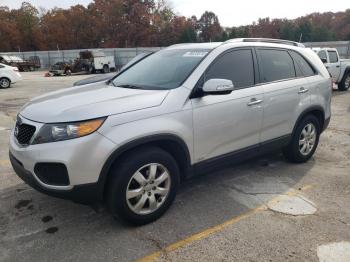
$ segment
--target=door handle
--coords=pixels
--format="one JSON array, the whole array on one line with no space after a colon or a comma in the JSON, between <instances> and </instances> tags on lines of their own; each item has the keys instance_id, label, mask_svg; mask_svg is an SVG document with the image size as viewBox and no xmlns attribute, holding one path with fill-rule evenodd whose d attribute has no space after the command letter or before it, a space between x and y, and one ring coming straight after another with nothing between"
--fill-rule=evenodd
<instances>
[{"instance_id":1,"label":"door handle","mask_svg":"<svg viewBox=\"0 0 350 262\"><path fill-rule=\"evenodd\" d=\"M341 66L339 65L335 66L338 68Z\"/></svg>"},{"instance_id":2,"label":"door handle","mask_svg":"<svg viewBox=\"0 0 350 262\"><path fill-rule=\"evenodd\" d=\"M298 94L306 93L310 90L303 88L305 87L301 87L299 91L298 90Z\"/></svg>"},{"instance_id":3,"label":"door handle","mask_svg":"<svg viewBox=\"0 0 350 262\"><path fill-rule=\"evenodd\" d=\"M252 98L249 103L246 104L249 106L251 106L259 104L264 100L259 100L255 98Z\"/></svg>"}]
</instances>

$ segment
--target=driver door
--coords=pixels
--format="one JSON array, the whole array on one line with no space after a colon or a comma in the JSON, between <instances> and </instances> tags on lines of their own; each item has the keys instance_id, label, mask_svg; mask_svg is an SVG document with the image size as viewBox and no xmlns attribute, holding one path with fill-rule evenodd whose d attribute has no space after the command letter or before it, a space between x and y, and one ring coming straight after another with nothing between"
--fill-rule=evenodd
<instances>
[{"instance_id":1,"label":"driver door","mask_svg":"<svg viewBox=\"0 0 350 262\"><path fill-rule=\"evenodd\" d=\"M255 61L251 48L245 49L236 49L226 52L216 59L208 68L199 84L199 89L208 79L227 79L232 81L236 89L229 94L206 94L192 99L194 132L194 154L196 162L209 159L242 149L246 149L259 144L260 140L260 133L262 125L263 111L263 89L259 86L255 86L255 78L254 65Z\"/></svg>"}]
</instances>

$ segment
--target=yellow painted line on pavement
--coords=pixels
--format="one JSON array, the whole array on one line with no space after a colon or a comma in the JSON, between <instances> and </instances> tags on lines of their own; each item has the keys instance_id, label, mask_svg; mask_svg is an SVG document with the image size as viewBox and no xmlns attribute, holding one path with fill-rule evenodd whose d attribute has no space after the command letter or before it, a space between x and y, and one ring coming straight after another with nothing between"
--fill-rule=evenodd
<instances>
[{"instance_id":1,"label":"yellow painted line on pavement","mask_svg":"<svg viewBox=\"0 0 350 262\"><path fill-rule=\"evenodd\" d=\"M259 213L263 211L267 210L267 208L264 204L241 215L235 217L222 223L204 230L172 244L159 251L153 253L142 258L136 261L141 262L149 262L154 261L160 257L163 253L167 253L181 248L196 241L209 237L211 235L222 231L229 226L234 224L240 221L248 218L255 214ZM312 185L306 185L298 190L289 191L283 195L293 196L297 195L301 191L305 191L313 187ZM277 200L281 197L278 196L272 200Z\"/></svg>"},{"instance_id":2,"label":"yellow painted line on pavement","mask_svg":"<svg viewBox=\"0 0 350 262\"><path fill-rule=\"evenodd\" d=\"M0 159L0 166L9 166L10 165L10 161L7 159Z\"/></svg>"}]
</instances>

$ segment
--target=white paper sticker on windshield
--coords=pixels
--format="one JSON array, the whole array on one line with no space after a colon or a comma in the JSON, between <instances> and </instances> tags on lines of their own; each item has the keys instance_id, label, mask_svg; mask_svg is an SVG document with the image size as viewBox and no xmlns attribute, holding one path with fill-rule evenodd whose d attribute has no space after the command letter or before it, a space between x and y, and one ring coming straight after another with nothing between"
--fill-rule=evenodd
<instances>
[{"instance_id":1,"label":"white paper sticker on windshield","mask_svg":"<svg viewBox=\"0 0 350 262\"><path fill-rule=\"evenodd\" d=\"M205 57L203 56L207 55L208 52L202 51L190 51L188 52L187 52L182 56L187 57Z\"/></svg>"}]
</instances>

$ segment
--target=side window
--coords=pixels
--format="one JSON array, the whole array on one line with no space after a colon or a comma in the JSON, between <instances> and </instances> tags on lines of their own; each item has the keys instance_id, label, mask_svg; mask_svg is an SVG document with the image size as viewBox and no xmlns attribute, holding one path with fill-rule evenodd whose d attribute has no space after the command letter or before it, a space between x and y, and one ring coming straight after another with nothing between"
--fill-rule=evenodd
<instances>
[{"instance_id":1,"label":"side window","mask_svg":"<svg viewBox=\"0 0 350 262\"><path fill-rule=\"evenodd\" d=\"M2 65L0 65L0 68L4 68L4 66Z\"/></svg>"},{"instance_id":2,"label":"side window","mask_svg":"<svg viewBox=\"0 0 350 262\"><path fill-rule=\"evenodd\" d=\"M319 56L321 60L323 59L327 60L327 56L326 51L322 50L323 51L318 52L318 56Z\"/></svg>"},{"instance_id":3,"label":"side window","mask_svg":"<svg viewBox=\"0 0 350 262\"><path fill-rule=\"evenodd\" d=\"M296 52L292 51L290 52L293 59L294 60L297 73L298 76L304 76L306 77L310 76L315 75L315 71L314 70L306 60L299 54ZM301 75L299 75L298 71L300 71Z\"/></svg>"},{"instance_id":4,"label":"side window","mask_svg":"<svg viewBox=\"0 0 350 262\"><path fill-rule=\"evenodd\" d=\"M218 58L209 68L205 74L205 81L216 78L233 80L232 81L236 88L241 88L250 86L254 85L254 69L252 51L249 49L242 49L229 52Z\"/></svg>"},{"instance_id":5,"label":"side window","mask_svg":"<svg viewBox=\"0 0 350 262\"><path fill-rule=\"evenodd\" d=\"M291 57L288 52L283 50L267 49L259 49L258 51L259 63L261 68L260 69L262 76L262 82L269 82L293 78L296 76L294 65Z\"/></svg>"},{"instance_id":6,"label":"side window","mask_svg":"<svg viewBox=\"0 0 350 262\"><path fill-rule=\"evenodd\" d=\"M338 57L336 51L328 51L330 63L334 63L338 62Z\"/></svg>"}]
</instances>

